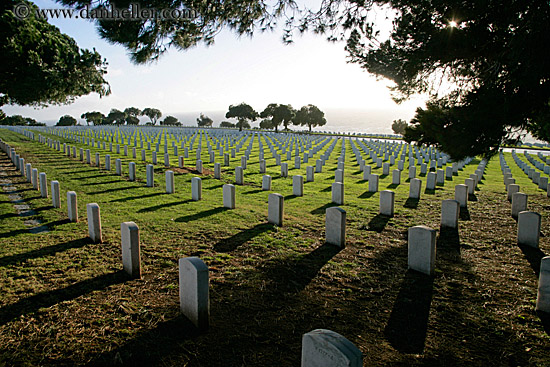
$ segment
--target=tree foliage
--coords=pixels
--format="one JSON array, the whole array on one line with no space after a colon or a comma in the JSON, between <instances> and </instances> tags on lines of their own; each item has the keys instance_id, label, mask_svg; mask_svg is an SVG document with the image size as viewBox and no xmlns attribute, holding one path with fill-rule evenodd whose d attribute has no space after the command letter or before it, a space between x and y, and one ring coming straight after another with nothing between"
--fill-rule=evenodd
<instances>
[{"instance_id":1,"label":"tree foliage","mask_svg":"<svg viewBox=\"0 0 550 367\"><path fill-rule=\"evenodd\" d=\"M88 126L91 122L93 125L98 125L102 124L105 117L101 112L93 111L91 112L87 112L82 114L81 117L82 119L86 120Z\"/></svg>"},{"instance_id":2,"label":"tree foliage","mask_svg":"<svg viewBox=\"0 0 550 367\"><path fill-rule=\"evenodd\" d=\"M162 115L162 113L159 109L151 108L145 108L141 113L141 115L149 117L152 125L156 125L156 124L158 120Z\"/></svg>"},{"instance_id":3,"label":"tree foliage","mask_svg":"<svg viewBox=\"0 0 550 367\"><path fill-rule=\"evenodd\" d=\"M124 110L125 117L126 116L125 120L127 125L138 125L139 123L139 117L137 116L140 116L142 111L139 109L135 107L129 107Z\"/></svg>"},{"instance_id":4,"label":"tree foliage","mask_svg":"<svg viewBox=\"0 0 550 367\"><path fill-rule=\"evenodd\" d=\"M117 109L111 109L109 113L104 120L105 125L106 124L111 124L122 125L125 123L127 115L124 112Z\"/></svg>"},{"instance_id":5,"label":"tree foliage","mask_svg":"<svg viewBox=\"0 0 550 367\"><path fill-rule=\"evenodd\" d=\"M392 127L392 129L395 134L404 135L405 133L405 131L408 126L407 122L405 120L401 119L396 119L398 120L394 120L391 127Z\"/></svg>"},{"instance_id":6,"label":"tree foliage","mask_svg":"<svg viewBox=\"0 0 550 367\"><path fill-rule=\"evenodd\" d=\"M211 127L213 123L213 120L207 116L202 113L201 113L199 117L198 119L197 117L197 122L199 127Z\"/></svg>"},{"instance_id":7,"label":"tree foliage","mask_svg":"<svg viewBox=\"0 0 550 367\"><path fill-rule=\"evenodd\" d=\"M173 116L169 115L168 114L160 123L161 125L180 126L181 126L181 122L179 122L177 118Z\"/></svg>"},{"instance_id":8,"label":"tree foliage","mask_svg":"<svg viewBox=\"0 0 550 367\"><path fill-rule=\"evenodd\" d=\"M272 129L275 127L272 120L268 118L265 118L261 120L259 126L262 129Z\"/></svg>"},{"instance_id":9,"label":"tree foliage","mask_svg":"<svg viewBox=\"0 0 550 367\"><path fill-rule=\"evenodd\" d=\"M38 106L44 106L50 104L64 104L72 102L77 97L89 94L93 92L103 96L110 94L110 88L105 78L107 62L94 50L79 49L74 39L60 32L58 28L50 24L44 19L34 17L34 10L38 8L29 1L4 0L0 5L0 75L0 104L12 104ZM24 3L31 9L29 17L23 20L17 19L13 13L14 5Z\"/></svg>"},{"instance_id":10,"label":"tree foliage","mask_svg":"<svg viewBox=\"0 0 550 367\"><path fill-rule=\"evenodd\" d=\"M271 103L261 112L260 117L265 118L271 118L271 123L277 133L278 131L278 126L282 123L285 127L285 129L288 129L288 125L291 123L295 116L296 112L291 105L282 105L284 104Z\"/></svg>"},{"instance_id":11,"label":"tree foliage","mask_svg":"<svg viewBox=\"0 0 550 367\"><path fill-rule=\"evenodd\" d=\"M230 105L228 111L225 116L227 118L237 118L237 123L236 125L239 129L240 132L244 128L250 128L250 125L248 121L256 121L259 116L258 114L252 107L245 103L242 103L238 105Z\"/></svg>"},{"instance_id":12,"label":"tree foliage","mask_svg":"<svg viewBox=\"0 0 550 367\"><path fill-rule=\"evenodd\" d=\"M235 124L232 123L228 121L223 121L220 123L220 127L225 128L234 128L236 127Z\"/></svg>"},{"instance_id":13,"label":"tree foliage","mask_svg":"<svg viewBox=\"0 0 550 367\"><path fill-rule=\"evenodd\" d=\"M326 121L327 122L323 112L315 105L311 104L304 106L296 112L295 123L297 125L308 126L310 133L313 127L326 125Z\"/></svg>"},{"instance_id":14,"label":"tree foliage","mask_svg":"<svg viewBox=\"0 0 550 367\"><path fill-rule=\"evenodd\" d=\"M61 117L56 125L57 126L73 126L77 125L77 120L73 117L69 115L65 115Z\"/></svg>"},{"instance_id":15,"label":"tree foliage","mask_svg":"<svg viewBox=\"0 0 550 367\"><path fill-rule=\"evenodd\" d=\"M3 115L0 119L0 125L11 126L43 126L47 125L44 123L40 123L33 119L29 117L24 117L20 115L13 115L9 116Z\"/></svg>"}]
</instances>

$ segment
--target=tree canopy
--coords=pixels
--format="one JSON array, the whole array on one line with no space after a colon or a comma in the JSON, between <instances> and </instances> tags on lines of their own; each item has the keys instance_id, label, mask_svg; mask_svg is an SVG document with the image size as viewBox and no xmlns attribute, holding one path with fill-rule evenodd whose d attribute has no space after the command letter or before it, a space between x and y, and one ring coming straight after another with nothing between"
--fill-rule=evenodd
<instances>
[{"instance_id":1,"label":"tree canopy","mask_svg":"<svg viewBox=\"0 0 550 367\"><path fill-rule=\"evenodd\" d=\"M245 103L242 103L238 105L230 105L228 111L225 116L227 118L236 118L237 122L236 126L239 127L239 131L242 131L243 128L250 128L250 124L249 124L248 120L252 121L256 121L259 116L258 114L252 107Z\"/></svg>"},{"instance_id":2,"label":"tree canopy","mask_svg":"<svg viewBox=\"0 0 550 367\"><path fill-rule=\"evenodd\" d=\"M232 123L228 121L223 121L220 123L220 127L225 128L234 128L236 127L235 124Z\"/></svg>"},{"instance_id":3,"label":"tree canopy","mask_svg":"<svg viewBox=\"0 0 550 367\"><path fill-rule=\"evenodd\" d=\"M91 112L87 112L82 114L81 117L82 119L86 120L88 126L91 122L93 125L98 125L102 124L105 117L101 112L93 111Z\"/></svg>"},{"instance_id":4,"label":"tree canopy","mask_svg":"<svg viewBox=\"0 0 550 367\"><path fill-rule=\"evenodd\" d=\"M161 125L180 126L181 126L181 122L175 117L170 115L167 115L160 123Z\"/></svg>"},{"instance_id":5,"label":"tree canopy","mask_svg":"<svg viewBox=\"0 0 550 367\"><path fill-rule=\"evenodd\" d=\"M394 120L391 127L392 127L393 132L396 134L404 135L407 127L408 127L408 125L406 121L402 119L396 119L398 120Z\"/></svg>"},{"instance_id":6,"label":"tree canopy","mask_svg":"<svg viewBox=\"0 0 550 367\"><path fill-rule=\"evenodd\" d=\"M152 125L156 125L156 124L158 120L162 115L162 113L159 109L151 108L146 108L142 110L141 115L149 117Z\"/></svg>"},{"instance_id":7,"label":"tree canopy","mask_svg":"<svg viewBox=\"0 0 550 367\"><path fill-rule=\"evenodd\" d=\"M213 123L213 120L207 116L202 113L201 113L199 117L198 119L197 117L197 122L199 127L211 127Z\"/></svg>"},{"instance_id":8,"label":"tree canopy","mask_svg":"<svg viewBox=\"0 0 550 367\"><path fill-rule=\"evenodd\" d=\"M295 120L295 124L304 126L308 126L310 133L313 127L326 125L326 121L327 122L323 112L315 105L310 104L303 107L296 112Z\"/></svg>"},{"instance_id":9,"label":"tree canopy","mask_svg":"<svg viewBox=\"0 0 550 367\"><path fill-rule=\"evenodd\" d=\"M61 117L56 125L57 126L73 126L77 125L77 120L73 117L69 115L65 115Z\"/></svg>"},{"instance_id":10,"label":"tree canopy","mask_svg":"<svg viewBox=\"0 0 550 367\"><path fill-rule=\"evenodd\" d=\"M212 44L219 29L228 28L241 35L251 35L257 30L271 29L278 20L284 20L283 40L290 42L294 31L311 31L326 34L329 40L345 40L350 60L370 72L393 82L394 99L399 102L419 93L428 94L429 100L425 107L418 110L405 134L407 140L436 145L455 158L478 154L489 156L497 151L498 145L509 141L520 131L525 130L546 141L550 139L550 60L546 54L550 44L550 33L547 26L550 20L550 5L548 1L448 0L429 2L422 0L340 0L322 1L319 10L308 10L292 1L238 0L222 3L158 0L150 2L140 1L142 7L183 7L189 4L200 16L193 19L141 22L97 22L101 35L111 42L120 44L127 48L136 62L146 62L157 58L170 47L184 50L199 43ZM58 0L68 6L109 6L110 0ZM393 22L389 33L374 21L383 18L383 14Z\"/></svg>"},{"instance_id":11,"label":"tree canopy","mask_svg":"<svg viewBox=\"0 0 550 367\"><path fill-rule=\"evenodd\" d=\"M296 112L291 105L285 105L281 104L271 103L264 109L260 115L260 117L265 118L271 117L271 123L277 133L278 127L282 122L286 129L288 129L288 125L291 123L295 116Z\"/></svg>"},{"instance_id":12,"label":"tree canopy","mask_svg":"<svg viewBox=\"0 0 550 367\"><path fill-rule=\"evenodd\" d=\"M35 120L29 117L24 117L20 115L16 115L6 116L5 114L1 116L0 121L0 125L13 126L44 126L47 124L43 123L39 123Z\"/></svg>"},{"instance_id":13,"label":"tree canopy","mask_svg":"<svg viewBox=\"0 0 550 367\"><path fill-rule=\"evenodd\" d=\"M3 0L0 5L0 74L0 106L4 104L11 104L37 106L45 106L49 104L64 104L73 102L76 97L86 95L93 92L103 96L110 94L110 88L104 77L106 70L107 62L94 50L80 49L72 38L60 32L58 28L48 23L46 19L42 19L34 17L34 9L38 8L29 1L23 1L30 9L29 16L22 20L16 18L13 12L14 6L22 2L18 0Z\"/></svg>"}]
</instances>

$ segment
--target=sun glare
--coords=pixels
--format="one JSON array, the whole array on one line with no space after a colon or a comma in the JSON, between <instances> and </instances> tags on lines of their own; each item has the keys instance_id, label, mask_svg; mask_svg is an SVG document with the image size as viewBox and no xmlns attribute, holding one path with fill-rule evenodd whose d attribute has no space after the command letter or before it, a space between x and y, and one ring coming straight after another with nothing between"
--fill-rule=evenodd
<instances>
[{"instance_id":1,"label":"sun glare","mask_svg":"<svg viewBox=\"0 0 550 367\"><path fill-rule=\"evenodd\" d=\"M458 24L456 21L452 20L448 23L449 27L454 28L455 28L459 25Z\"/></svg>"}]
</instances>

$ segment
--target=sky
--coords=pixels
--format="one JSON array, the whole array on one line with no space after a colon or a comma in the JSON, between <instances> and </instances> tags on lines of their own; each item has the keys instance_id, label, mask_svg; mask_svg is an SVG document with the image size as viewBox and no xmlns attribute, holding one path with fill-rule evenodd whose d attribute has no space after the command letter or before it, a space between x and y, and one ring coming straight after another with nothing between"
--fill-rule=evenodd
<instances>
[{"instance_id":1,"label":"sky","mask_svg":"<svg viewBox=\"0 0 550 367\"><path fill-rule=\"evenodd\" d=\"M401 118L409 120L418 106L424 106L424 101L420 97L399 105L393 103L388 89L389 81L378 80L355 64L348 63L343 43L329 43L324 37L307 33L302 36L296 36L293 44L285 46L281 40L282 32L257 33L253 38L244 37L240 38L228 31L222 31L217 37L213 46L199 46L183 52L172 49L157 62L146 65L132 65L125 49L119 45L112 45L100 39L93 23L80 19L49 19L50 22L75 39L81 48L95 49L109 62L107 78L112 91L111 95L101 98L94 94L78 98L73 104L36 109L31 107L3 106L7 114L19 114L52 124L65 114L79 118L83 112L98 111L107 114L111 108L137 107L141 109L148 107L159 108L165 115L174 115L184 122L193 122L200 112L210 114L217 126L231 104L247 103L260 112L270 103L291 104L295 109L307 104L314 104L327 113L328 126L339 127L354 131L364 131L375 128L381 128L390 133L393 119ZM41 8L61 8L60 4L50 1L34 1Z\"/></svg>"}]
</instances>

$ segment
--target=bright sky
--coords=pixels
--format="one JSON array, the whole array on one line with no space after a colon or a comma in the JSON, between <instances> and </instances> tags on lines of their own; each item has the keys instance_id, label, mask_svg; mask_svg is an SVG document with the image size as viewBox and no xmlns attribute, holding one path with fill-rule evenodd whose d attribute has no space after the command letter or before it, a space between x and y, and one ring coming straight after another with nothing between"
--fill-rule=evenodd
<instances>
[{"instance_id":1,"label":"bright sky","mask_svg":"<svg viewBox=\"0 0 550 367\"><path fill-rule=\"evenodd\" d=\"M79 118L82 113L89 111L98 111L107 114L111 108L123 109L131 106L140 108L151 107L161 109L163 115L185 113L216 111L227 111L228 105L246 102L260 112L270 103L291 104L295 109L310 103L317 105L321 110L344 109L371 112L383 116L387 112L387 126L396 118L411 119L417 106L424 105L419 98L398 106L392 101L385 81L378 81L355 64L348 64L343 43L329 43L323 37L310 34L296 37L293 45L283 45L280 32L257 34L252 38L240 38L228 32L222 32L216 39L215 45L210 47L200 46L184 52L171 50L158 62L151 65L132 65L123 46L112 45L99 38L93 24L82 19L50 19L50 22L75 39L81 48L95 48L109 63L107 78L112 90L112 95L100 99L97 95L82 96L74 104L37 109L27 107L3 106L6 114L20 114L40 120L58 120L60 116L67 114ZM60 8L60 4L50 1L34 1L41 8Z\"/></svg>"}]
</instances>

